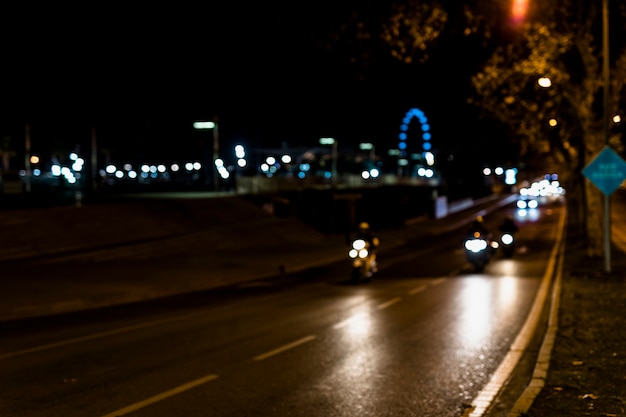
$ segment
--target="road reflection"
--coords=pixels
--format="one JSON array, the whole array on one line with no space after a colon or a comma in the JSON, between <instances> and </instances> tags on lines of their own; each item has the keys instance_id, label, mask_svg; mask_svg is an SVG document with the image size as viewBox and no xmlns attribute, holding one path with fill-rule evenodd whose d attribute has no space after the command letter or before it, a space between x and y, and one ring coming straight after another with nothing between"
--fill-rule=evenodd
<instances>
[{"instance_id":1,"label":"road reflection","mask_svg":"<svg viewBox=\"0 0 626 417\"><path fill-rule=\"evenodd\" d=\"M492 306L490 301L493 286L488 283L485 278L477 277L473 277L468 279L460 294L460 305L461 309L458 322L458 326L456 330L457 336L465 350L470 350L474 351L479 349L485 344L485 336L491 332L491 324Z\"/></svg>"},{"instance_id":2,"label":"road reflection","mask_svg":"<svg viewBox=\"0 0 626 417\"><path fill-rule=\"evenodd\" d=\"M334 328L340 331L339 340L343 347L342 352L342 357L324 384L333 388L327 393L332 396L332 406L339 410L348 410L355 415L370 407L375 398L374 391L381 388L375 386L376 376L380 373L381 361L381 346L377 346L375 335L379 323L370 307L364 304L356 307L350 317L336 324Z\"/></svg>"},{"instance_id":3,"label":"road reflection","mask_svg":"<svg viewBox=\"0 0 626 417\"><path fill-rule=\"evenodd\" d=\"M365 311L354 315L347 319L341 322L334 326L337 329L342 329L348 336L367 335L371 331L372 321L369 311Z\"/></svg>"},{"instance_id":4,"label":"road reflection","mask_svg":"<svg viewBox=\"0 0 626 417\"><path fill-rule=\"evenodd\" d=\"M489 347L491 341L498 328L509 323L511 319L517 315L519 307L517 301L521 291L519 279L511 275L506 275L498 277L476 275L467 278L459 294L459 303L460 309L456 329L455 327L456 338L461 341L462 349L465 354L469 354L484 350ZM503 269L507 266L503 265Z\"/></svg>"}]
</instances>

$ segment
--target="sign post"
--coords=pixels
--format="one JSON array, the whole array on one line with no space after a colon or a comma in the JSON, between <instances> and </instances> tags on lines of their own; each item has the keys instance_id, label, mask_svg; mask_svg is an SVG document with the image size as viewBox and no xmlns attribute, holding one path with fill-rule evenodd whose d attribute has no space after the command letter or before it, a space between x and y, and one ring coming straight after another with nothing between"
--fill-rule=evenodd
<instances>
[{"instance_id":1,"label":"sign post","mask_svg":"<svg viewBox=\"0 0 626 417\"><path fill-rule=\"evenodd\" d=\"M605 196L604 224L605 228L605 272L611 272L610 244L611 242L610 213L609 197L622 183L626 178L626 162L608 146L605 146L582 171L583 175L593 183Z\"/></svg>"}]
</instances>

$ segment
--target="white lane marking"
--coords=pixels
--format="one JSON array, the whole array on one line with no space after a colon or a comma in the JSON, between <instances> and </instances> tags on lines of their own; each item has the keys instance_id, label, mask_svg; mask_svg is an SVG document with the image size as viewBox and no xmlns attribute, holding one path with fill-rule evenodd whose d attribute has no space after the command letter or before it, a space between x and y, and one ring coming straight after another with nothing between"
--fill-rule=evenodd
<instances>
[{"instance_id":1,"label":"white lane marking","mask_svg":"<svg viewBox=\"0 0 626 417\"><path fill-rule=\"evenodd\" d=\"M254 360L259 361L263 360L275 355L303 344L313 340L317 337L313 335L309 335L290 343L273 350L254 357Z\"/></svg>"},{"instance_id":2,"label":"white lane marking","mask_svg":"<svg viewBox=\"0 0 626 417\"><path fill-rule=\"evenodd\" d=\"M410 295L414 295L424 291L429 287L426 285L421 285L417 287L410 290L409 290L408 294Z\"/></svg>"},{"instance_id":3,"label":"white lane marking","mask_svg":"<svg viewBox=\"0 0 626 417\"><path fill-rule=\"evenodd\" d=\"M446 280L445 276L440 278L436 279L431 282L430 285L433 286L439 285L445 282Z\"/></svg>"},{"instance_id":4,"label":"white lane marking","mask_svg":"<svg viewBox=\"0 0 626 417\"><path fill-rule=\"evenodd\" d=\"M550 255L550 258L536 297L529 314L522 328L510 348L507 354L485 387L479 392L477 396L472 402L472 408L468 409L463 415L463 417L482 417L487 411L502 388L509 378L528 345L533 334L536 330L540 317L542 308L545 303L551 281L554 275L557 262L557 258L564 236L566 212L563 212L558 228L558 235L554 246Z\"/></svg>"},{"instance_id":5,"label":"white lane marking","mask_svg":"<svg viewBox=\"0 0 626 417\"><path fill-rule=\"evenodd\" d=\"M129 406L105 415L102 417L117 417L125 415L160 401L189 390L218 378L218 375L207 375L207 376L194 380L170 390L136 403Z\"/></svg>"},{"instance_id":6,"label":"white lane marking","mask_svg":"<svg viewBox=\"0 0 626 417\"><path fill-rule=\"evenodd\" d=\"M548 326L541 345L531 380L508 414L509 417L519 416L525 414L530 408L535 399L545 384L552 351L555 341L558 328L558 315L562 282L564 255L565 245L562 245L559 253L559 263L557 269L557 275L552 292L550 312L549 313Z\"/></svg>"},{"instance_id":7,"label":"white lane marking","mask_svg":"<svg viewBox=\"0 0 626 417\"><path fill-rule=\"evenodd\" d=\"M397 297L392 299L378 305L377 307L380 311L380 309L384 309L400 301L401 301L402 298L401 297Z\"/></svg>"},{"instance_id":8,"label":"white lane marking","mask_svg":"<svg viewBox=\"0 0 626 417\"><path fill-rule=\"evenodd\" d=\"M442 277L433 280L427 284L423 284L410 290L409 290L408 294L410 295L414 295L424 291L430 286L436 286L441 284L446 281L447 277Z\"/></svg>"}]
</instances>

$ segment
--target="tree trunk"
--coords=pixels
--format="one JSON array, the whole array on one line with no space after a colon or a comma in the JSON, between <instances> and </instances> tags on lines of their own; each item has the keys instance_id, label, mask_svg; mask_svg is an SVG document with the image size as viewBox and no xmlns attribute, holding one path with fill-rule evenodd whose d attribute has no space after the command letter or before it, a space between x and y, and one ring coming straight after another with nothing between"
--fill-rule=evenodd
<instances>
[{"instance_id":1,"label":"tree trunk","mask_svg":"<svg viewBox=\"0 0 626 417\"><path fill-rule=\"evenodd\" d=\"M568 222L576 227L576 233L586 239L587 232L586 227L585 216L586 210L584 194L585 192L585 178L581 175L579 175L575 178L570 180L565 183L566 197L568 212Z\"/></svg>"},{"instance_id":2,"label":"tree trunk","mask_svg":"<svg viewBox=\"0 0 626 417\"><path fill-rule=\"evenodd\" d=\"M589 180L585 180L586 213L587 257L602 257L604 252L603 250L604 242L604 221L603 202L604 196Z\"/></svg>"}]
</instances>

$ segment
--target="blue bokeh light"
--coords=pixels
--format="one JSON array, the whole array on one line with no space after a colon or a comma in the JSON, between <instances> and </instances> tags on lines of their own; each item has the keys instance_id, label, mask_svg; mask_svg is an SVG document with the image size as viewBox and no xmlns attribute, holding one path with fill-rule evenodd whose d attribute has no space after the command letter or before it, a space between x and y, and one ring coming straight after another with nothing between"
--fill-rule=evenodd
<instances>
[{"instance_id":1,"label":"blue bokeh light","mask_svg":"<svg viewBox=\"0 0 626 417\"><path fill-rule=\"evenodd\" d=\"M424 151L428 151L432 148L432 144L428 142L432 137L430 133L430 125L428 124L428 120L423 111L417 108L411 108L405 115L402 121L400 128L401 133L399 135L400 140L403 141L407 140L407 134L404 132L407 132L411 121L414 117L418 119L421 125L422 135L423 142L422 147ZM404 142L400 142L398 145L398 149L406 149L408 145Z\"/></svg>"}]
</instances>

